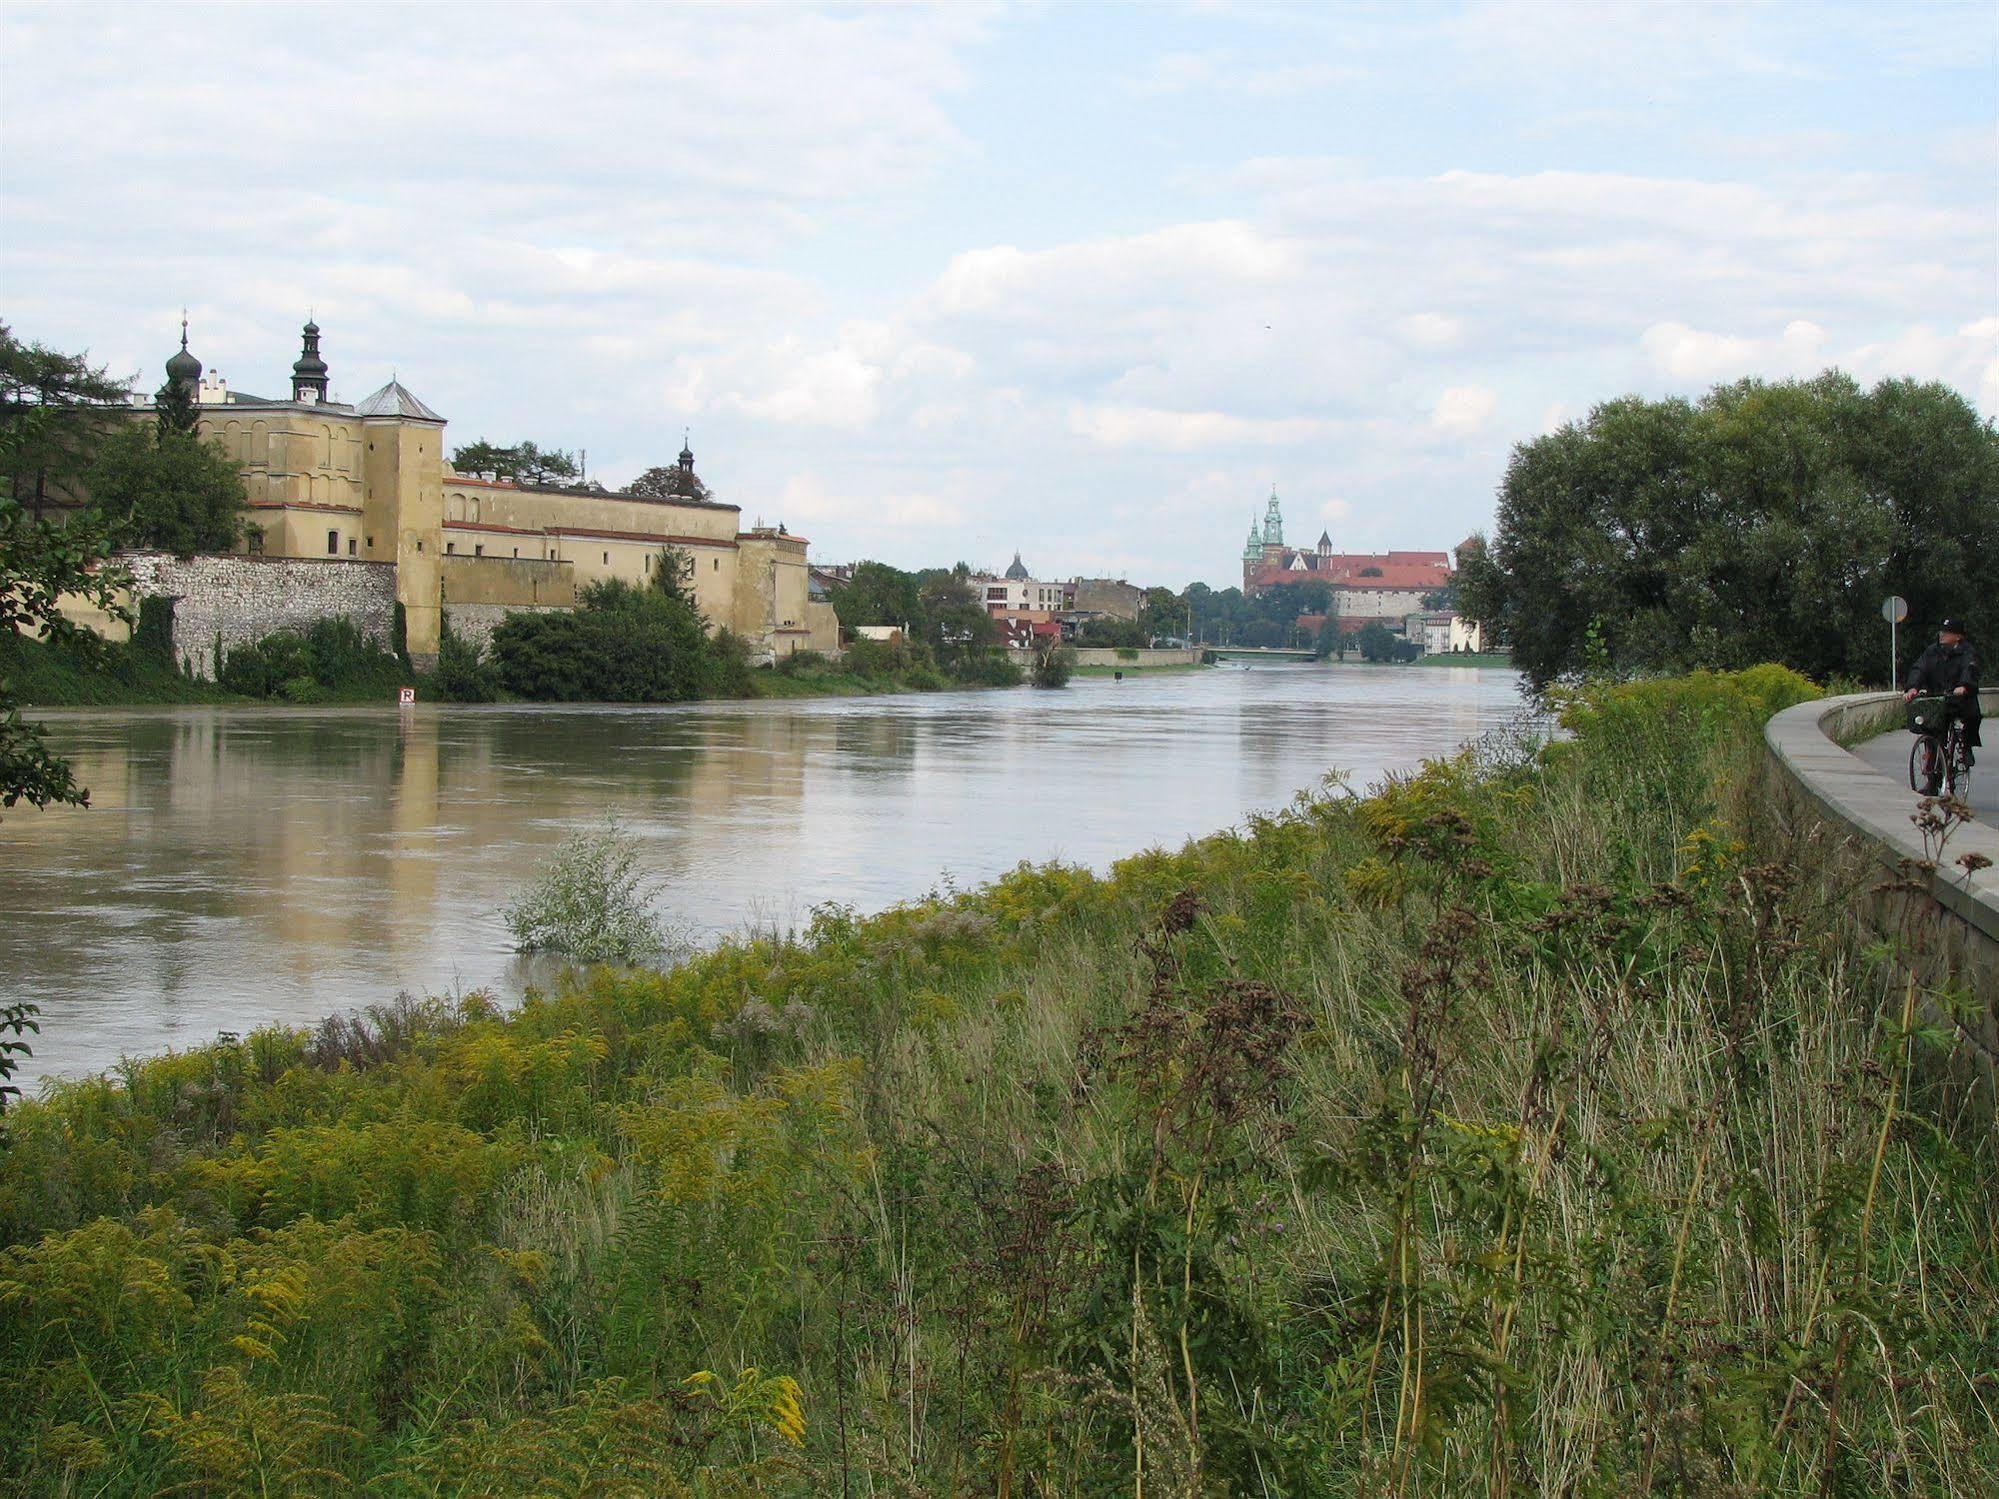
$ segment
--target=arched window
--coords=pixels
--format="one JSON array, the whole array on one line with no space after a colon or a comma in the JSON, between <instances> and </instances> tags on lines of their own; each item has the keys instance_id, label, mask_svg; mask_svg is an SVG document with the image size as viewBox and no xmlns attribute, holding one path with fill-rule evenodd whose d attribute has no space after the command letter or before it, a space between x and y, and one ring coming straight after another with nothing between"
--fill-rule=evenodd
<instances>
[{"instance_id":1,"label":"arched window","mask_svg":"<svg viewBox=\"0 0 1999 1499\"><path fill-rule=\"evenodd\" d=\"M339 535L337 531L330 529L327 533L327 554L337 555L339 548Z\"/></svg>"}]
</instances>

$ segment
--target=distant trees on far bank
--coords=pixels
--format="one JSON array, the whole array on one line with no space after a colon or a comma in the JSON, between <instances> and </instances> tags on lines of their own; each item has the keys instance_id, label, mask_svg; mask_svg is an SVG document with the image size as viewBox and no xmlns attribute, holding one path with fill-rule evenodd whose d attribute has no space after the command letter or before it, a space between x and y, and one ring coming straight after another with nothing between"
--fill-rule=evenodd
<instances>
[{"instance_id":1,"label":"distant trees on far bank","mask_svg":"<svg viewBox=\"0 0 1999 1499\"><path fill-rule=\"evenodd\" d=\"M1515 660L1538 684L1605 664L1615 670L1668 672L1780 662L1814 677L1880 677L1886 628L1878 610L1890 593L1909 600L1912 641L1949 613L1973 614L1973 628L1990 627L1989 606L1999 592L1999 436L1959 393L1940 383L1889 379L1868 390L1836 370L1805 381L1746 380L1717 387L1699 400L1622 398L1598 405L1586 419L1515 447L1501 487L1497 524L1491 541L1468 549L1457 582L1459 607L1510 639Z\"/></svg>"}]
</instances>

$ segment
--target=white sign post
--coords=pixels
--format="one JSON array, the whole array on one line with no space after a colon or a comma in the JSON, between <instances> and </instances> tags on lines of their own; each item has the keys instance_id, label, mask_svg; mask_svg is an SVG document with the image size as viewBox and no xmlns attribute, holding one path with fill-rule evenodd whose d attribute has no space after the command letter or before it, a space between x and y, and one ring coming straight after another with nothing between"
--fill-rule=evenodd
<instances>
[{"instance_id":1,"label":"white sign post","mask_svg":"<svg viewBox=\"0 0 1999 1499\"><path fill-rule=\"evenodd\" d=\"M1908 606L1906 600L1899 596L1891 596L1883 602L1881 613L1891 626L1891 643L1889 685L1892 691L1898 684L1898 624L1908 616Z\"/></svg>"}]
</instances>

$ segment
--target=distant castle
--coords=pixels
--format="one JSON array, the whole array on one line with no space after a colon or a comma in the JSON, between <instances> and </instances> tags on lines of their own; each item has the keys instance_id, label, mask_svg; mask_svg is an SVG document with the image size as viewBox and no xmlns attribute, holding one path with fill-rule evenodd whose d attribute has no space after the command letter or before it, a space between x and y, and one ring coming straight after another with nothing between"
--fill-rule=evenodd
<instances>
[{"instance_id":1,"label":"distant castle","mask_svg":"<svg viewBox=\"0 0 1999 1499\"><path fill-rule=\"evenodd\" d=\"M1331 584L1332 596L1327 612L1354 626L1373 620L1398 620L1425 607L1424 599L1451 586L1454 557L1446 551L1392 551L1381 553L1334 553L1329 533L1323 531L1313 550L1297 549L1285 545L1280 502L1274 487L1260 520L1253 517L1242 555L1244 593L1251 597L1277 586L1315 581Z\"/></svg>"}]
</instances>

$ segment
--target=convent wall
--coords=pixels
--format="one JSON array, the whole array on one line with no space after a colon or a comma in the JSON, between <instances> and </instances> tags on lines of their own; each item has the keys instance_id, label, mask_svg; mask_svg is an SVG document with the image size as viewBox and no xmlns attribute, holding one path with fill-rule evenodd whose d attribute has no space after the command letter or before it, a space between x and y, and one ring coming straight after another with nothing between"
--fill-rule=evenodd
<instances>
[{"instance_id":1,"label":"convent wall","mask_svg":"<svg viewBox=\"0 0 1999 1499\"><path fill-rule=\"evenodd\" d=\"M215 652L254 642L281 630L304 632L320 620L344 618L385 648L393 644L397 570L392 563L329 558L310 559L208 554L185 559L166 552L132 551L117 553L112 560L128 572L132 580L126 604L135 610L139 599L161 598L174 600L172 640L173 658L203 678L213 678L219 664Z\"/></svg>"}]
</instances>

